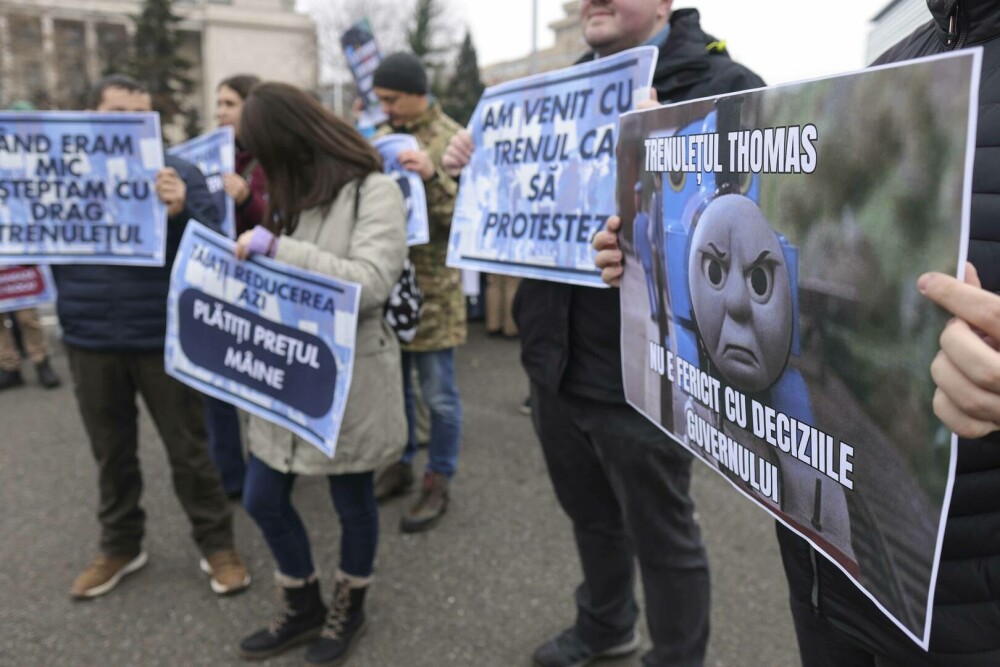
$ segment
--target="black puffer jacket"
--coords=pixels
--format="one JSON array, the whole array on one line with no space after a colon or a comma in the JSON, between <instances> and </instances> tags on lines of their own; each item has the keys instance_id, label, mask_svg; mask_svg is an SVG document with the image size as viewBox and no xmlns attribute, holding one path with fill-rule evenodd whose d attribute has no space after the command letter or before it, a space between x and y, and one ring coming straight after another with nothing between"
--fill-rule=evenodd
<instances>
[{"instance_id":1,"label":"black puffer jacket","mask_svg":"<svg viewBox=\"0 0 1000 667\"><path fill-rule=\"evenodd\" d=\"M903 636L834 566L821 558L810 561L806 544L780 528L779 537L793 599L809 599L836 627L877 652L889 654L908 666L989 667L1000 665L1000 431L982 440L960 440L958 451L956 478L946 527L937 582L929 656L923 653ZM984 47L972 189L969 259L976 267L985 288L1000 292L1000 61L1000 3L995 0L927 0L934 19L882 55L875 64L896 62L971 46Z\"/></svg>"},{"instance_id":2,"label":"black puffer jacket","mask_svg":"<svg viewBox=\"0 0 1000 667\"><path fill-rule=\"evenodd\" d=\"M561 391L609 403L625 403L620 360L620 307L618 290L590 288L536 280L522 280L515 300L514 311L522 342L522 362L530 378L552 392ZM701 30L697 9L682 9L672 12L669 33L665 44L661 45L653 80L660 102L677 102L761 87L765 84L756 74L731 60L726 51L707 47L716 40ZM589 53L581 57L581 62L592 59L595 54Z\"/></svg>"},{"instance_id":3,"label":"black puffer jacket","mask_svg":"<svg viewBox=\"0 0 1000 667\"><path fill-rule=\"evenodd\" d=\"M983 440L960 440L958 451L957 472L942 551L931 637L932 650L953 653L987 652L995 665L1000 665L1000 431ZM994 0L927 0L934 19L877 59L876 64L895 62L972 46L982 46L984 50L979 98L979 115L972 182L969 259L976 268L986 289L1000 293L1000 4Z\"/></svg>"}]
</instances>

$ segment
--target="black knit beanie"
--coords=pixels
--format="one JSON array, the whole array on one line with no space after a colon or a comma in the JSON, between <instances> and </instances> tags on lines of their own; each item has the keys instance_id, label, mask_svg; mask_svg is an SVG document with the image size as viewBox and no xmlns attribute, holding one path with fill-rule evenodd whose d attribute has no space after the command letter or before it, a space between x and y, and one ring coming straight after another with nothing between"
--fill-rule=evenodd
<instances>
[{"instance_id":1,"label":"black knit beanie","mask_svg":"<svg viewBox=\"0 0 1000 667\"><path fill-rule=\"evenodd\" d=\"M404 52L397 52L382 59L373 75L373 86L401 92L421 95L428 94L428 84L426 72L422 64L414 55Z\"/></svg>"}]
</instances>

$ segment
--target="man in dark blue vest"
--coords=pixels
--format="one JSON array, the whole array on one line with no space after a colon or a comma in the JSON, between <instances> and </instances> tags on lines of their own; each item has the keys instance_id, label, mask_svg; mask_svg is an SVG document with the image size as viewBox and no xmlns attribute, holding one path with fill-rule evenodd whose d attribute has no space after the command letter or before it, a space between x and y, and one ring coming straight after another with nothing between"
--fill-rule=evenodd
<instances>
[{"instance_id":1,"label":"man in dark blue vest","mask_svg":"<svg viewBox=\"0 0 1000 667\"><path fill-rule=\"evenodd\" d=\"M204 178L195 166L171 156L165 156L166 168L157 173L156 194L168 209L165 267L145 267L103 265L70 265L53 267L58 289L58 310L78 404L98 468L99 477L101 538L98 556L75 580L70 593L75 599L89 599L111 591L123 577L144 567L148 557L142 547L145 514L140 505L142 481L138 458L138 412L134 400L140 393L167 450L175 492L191 523L194 538L202 554L201 569L210 576L211 589L221 595L245 590L250 580L245 567L233 547L232 511L208 452L201 395L166 374L163 363L166 325L166 307L170 270L185 226L190 218L218 228L222 216L213 203ZM151 112L151 97L138 82L123 76L109 76L98 83L92 94L91 109L101 112Z\"/></svg>"}]
</instances>

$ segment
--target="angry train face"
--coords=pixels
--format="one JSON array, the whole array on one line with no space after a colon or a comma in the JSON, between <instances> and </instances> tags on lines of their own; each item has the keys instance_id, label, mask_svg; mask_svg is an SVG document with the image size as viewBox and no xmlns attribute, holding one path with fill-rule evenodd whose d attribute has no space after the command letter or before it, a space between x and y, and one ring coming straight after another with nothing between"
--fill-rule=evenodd
<instances>
[{"instance_id":1,"label":"angry train face","mask_svg":"<svg viewBox=\"0 0 1000 667\"><path fill-rule=\"evenodd\" d=\"M756 392L770 387L782 373L789 357L793 331L793 308L789 272L779 239L754 201L740 195L722 195L705 208L694 230L688 260L688 280L693 311L702 340L713 363L733 386L743 391Z\"/></svg>"}]
</instances>

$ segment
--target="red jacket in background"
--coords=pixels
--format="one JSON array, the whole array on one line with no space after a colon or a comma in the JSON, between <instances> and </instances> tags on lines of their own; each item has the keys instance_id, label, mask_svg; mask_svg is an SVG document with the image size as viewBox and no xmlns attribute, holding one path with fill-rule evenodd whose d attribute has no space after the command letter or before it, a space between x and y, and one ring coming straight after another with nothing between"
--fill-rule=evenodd
<instances>
[{"instance_id":1,"label":"red jacket in background","mask_svg":"<svg viewBox=\"0 0 1000 667\"><path fill-rule=\"evenodd\" d=\"M237 204L235 210L237 236L261 223L264 217L267 206L267 186L266 177L262 167L247 150L238 150L236 156L236 173L248 181L250 189L250 196L242 205Z\"/></svg>"}]
</instances>

